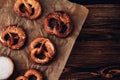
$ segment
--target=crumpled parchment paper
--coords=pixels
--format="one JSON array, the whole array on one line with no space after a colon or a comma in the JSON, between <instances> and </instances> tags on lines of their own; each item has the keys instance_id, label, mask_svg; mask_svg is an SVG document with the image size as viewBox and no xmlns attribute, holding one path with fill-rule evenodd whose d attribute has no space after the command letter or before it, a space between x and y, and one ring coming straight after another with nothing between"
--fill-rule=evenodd
<instances>
[{"instance_id":1,"label":"crumpled parchment paper","mask_svg":"<svg viewBox=\"0 0 120 80\"><path fill-rule=\"evenodd\" d=\"M34 68L40 71L43 75L45 80L58 80L66 63L72 49L76 39L79 34L83 24L88 14L88 9L80 5L73 3L70 2L66 0L39 0L42 6L42 14L38 19L34 20L29 20L25 18L17 16L14 12L13 9L14 4L16 0L0 0L0 30L1 30L5 27L11 25L15 25L19 26L25 30L27 36L27 40L24 47L22 49L18 50L12 50L7 47L6 47L1 44L0 45L0 55L4 55L9 56L13 60L15 65L15 69L14 73L9 80L14 80L16 76L23 75L26 70L32 68ZM51 35L49 35L44 31L43 24L44 17L49 13L54 11L58 11L61 10L67 12L71 18L74 26L73 25L73 30L71 34L66 38L59 38L55 36ZM50 39L53 43L55 45L56 49L57 50L56 55L52 62L46 65L40 65L33 62L30 58L30 53L28 47L31 41L38 37L46 37Z\"/></svg>"}]
</instances>

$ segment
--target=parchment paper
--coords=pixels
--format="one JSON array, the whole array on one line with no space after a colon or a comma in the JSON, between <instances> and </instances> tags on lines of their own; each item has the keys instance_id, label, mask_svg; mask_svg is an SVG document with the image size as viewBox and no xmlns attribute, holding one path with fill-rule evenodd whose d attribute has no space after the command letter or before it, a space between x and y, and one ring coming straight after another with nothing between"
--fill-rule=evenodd
<instances>
[{"instance_id":1,"label":"parchment paper","mask_svg":"<svg viewBox=\"0 0 120 80\"><path fill-rule=\"evenodd\" d=\"M18 50L12 50L7 47L6 47L1 44L0 45L0 55L4 55L8 56L13 59L15 65L15 69L14 73L10 79L8 80L14 80L14 78L20 75L23 75L26 70L32 68L38 69L43 75L45 80L58 80L66 63L72 49L76 39L79 34L83 24L86 18L88 13L88 9L80 5L73 3L70 2L66 0L40 0L39 2L41 3L42 7L42 14L38 19L34 20L29 20L25 18L21 17L18 16L14 13L13 8L15 1L16 0L0 0L0 30L9 25L17 25L24 29L27 35L27 40L24 47L22 49ZM70 16L72 20L74 25L74 29L70 35L66 38L59 38L55 36L51 35L49 35L44 31L43 24L43 20L45 16L46 15L51 12L56 11L57 11L60 10L67 12ZM46 37L50 39L54 44L57 50L56 55L52 62L46 65L40 65L35 63L31 60L29 56L30 54L28 47L31 41L38 37Z\"/></svg>"}]
</instances>

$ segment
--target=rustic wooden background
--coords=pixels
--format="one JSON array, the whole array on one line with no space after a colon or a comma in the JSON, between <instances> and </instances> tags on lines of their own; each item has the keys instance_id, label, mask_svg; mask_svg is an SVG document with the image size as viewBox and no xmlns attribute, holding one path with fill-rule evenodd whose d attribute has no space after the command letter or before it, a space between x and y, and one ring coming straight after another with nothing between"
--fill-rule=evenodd
<instances>
[{"instance_id":1,"label":"rustic wooden background","mask_svg":"<svg viewBox=\"0 0 120 80\"><path fill-rule=\"evenodd\" d=\"M120 39L120 0L72 0L70 1L75 2L81 4L82 4L88 8L90 12L79 36L75 44L68 61L62 74L60 78L60 80L120 80ZM110 76L111 75L113 76Z\"/></svg>"}]
</instances>

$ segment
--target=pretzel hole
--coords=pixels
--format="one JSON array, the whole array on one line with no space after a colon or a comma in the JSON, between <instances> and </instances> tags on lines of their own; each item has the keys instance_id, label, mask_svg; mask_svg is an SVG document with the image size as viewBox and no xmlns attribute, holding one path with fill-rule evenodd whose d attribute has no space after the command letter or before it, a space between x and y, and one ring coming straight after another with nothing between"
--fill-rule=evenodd
<instances>
[{"instance_id":1,"label":"pretzel hole","mask_svg":"<svg viewBox=\"0 0 120 80\"><path fill-rule=\"evenodd\" d=\"M5 41L8 41L10 37L9 33L8 35L7 33L4 37Z\"/></svg>"},{"instance_id":2,"label":"pretzel hole","mask_svg":"<svg viewBox=\"0 0 120 80\"><path fill-rule=\"evenodd\" d=\"M41 44L42 43L37 43L39 44L36 44L34 48L40 48Z\"/></svg>"},{"instance_id":3,"label":"pretzel hole","mask_svg":"<svg viewBox=\"0 0 120 80\"><path fill-rule=\"evenodd\" d=\"M37 77L33 75L30 75L29 79L27 80L37 80Z\"/></svg>"},{"instance_id":4,"label":"pretzel hole","mask_svg":"<svg viewBox=\"0 0 120 80\"><path fill-rule=\"evenodd\" d=\"M12 45L14 45L18 43L19 38L18 34L12 33L11 32L12 37L13 35L14 41Z\"/></svg>"},{"instance_id":5,"label":"pretzel hole","mask_svg":"<svg viewBox=\"0 0 120 80\"><path fill-rule=\"evenodd\" d=\"M27 4L31 7L33 6L31 4Z\"/></svg>"},{"instance_id":6,"label":"pretzel hole","mask_svg":"<svg viewBox=\"0 0 120 80\"><path fill-rule=\"evenodd\" d=\"M45 45L43 45L43 50L47 52L48 52L48 51Z\"/></svg>"},{"instance_id":7,"label":"pretzel hole","mask_svg":"<svg viewBox=\"0 0 120 80\"><path fill-rule=\"evenodd\" d=\"M18 43L18 39L14 39L14 41L12 45L14 45Z\"/></svg>"},{"instance_id":8,"label":"pretzel hole","mask_svg":"<svg viewBox=\"0 0 120 80\"><path fill-rule=\"evenodd\" d=\"M25 14L26 8L24 4L21 4L20 6L20 10L23 14L24 12Z\"/></svg>"},{"instance_id":9,"label":"pretzel hole","mask_svg":"<svg viewBox=\"0 0 120 80\"><path fill-rule=\"evenodd\" d=\"M29 15L32 16L33 15L35 11L33 7L32 9L32 13Z\"/></svg>"},{"instance_id":10,"label":"pretzel hole","mask_svg":"<svg viewBox=\"0 0 120 80\"><path fill-rule=\"evenodd\" d=\"M65 24L63 23L65 22L61 22L61 26L62 26L60 33L64 33L67 29L67 25Z\"/></svg>"},{"instance_id":11,"label":"pretzel hole","mask_svg":"<svg viewBox=\"0 0 120 80\"><path fill-rule=\"evenodd\" d=\"M43 54L43 50L41 53L37 54L35 54L35 57L40 59L44 59L45 57L44 52Z\"/></svg>"},{"instance_id":12,"label":"pretzel hole","mask_svg":"<svg viewBox=\"0 0 120 80\"><path fill-rule=\"evenodd\" d=\"M27 4L32 8L32 13L29 15L32 16L33 15L35 11L34 8L33 9L31 4Z\"/></svg>"},{"instance_id":13,"label":"pretzel hole","mask_svg":"<svg viewBox=\"0 0 120 80\"><path fill-rule=\"evenodd\" d=\"M51 29L52 29L57 26L59 26L59 24L57 20L53 18L51 18L49 22L49 25Z\"/></svg>"}]
</instances>

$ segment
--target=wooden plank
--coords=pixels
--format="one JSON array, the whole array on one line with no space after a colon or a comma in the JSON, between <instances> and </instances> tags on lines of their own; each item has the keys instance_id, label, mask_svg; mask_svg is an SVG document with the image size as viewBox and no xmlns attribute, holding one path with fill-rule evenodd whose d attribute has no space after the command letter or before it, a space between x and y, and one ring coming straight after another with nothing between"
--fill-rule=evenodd
<instances>
[{"instance_id":1,"label":"wooden plank","mask_svg":"<svg viewBox=\"0 0 120 80\"><path fill-rule=\"evenodd\" d=\"M108 4L97 4L93 5L86 5L86 7L88 7L90 11L90 12L86 21L79 36L71 53L70 57L64 70L62 75L61 76L60 80L98 80L108 80L108 79L103 77L103 76L98 77L91 75L91 72L93 72L102 67L113 66L120 66L120 5ZM119 78L120 77L116 77L109 79L110 80L118 80Z\"/></svg>"}]
</instances>

